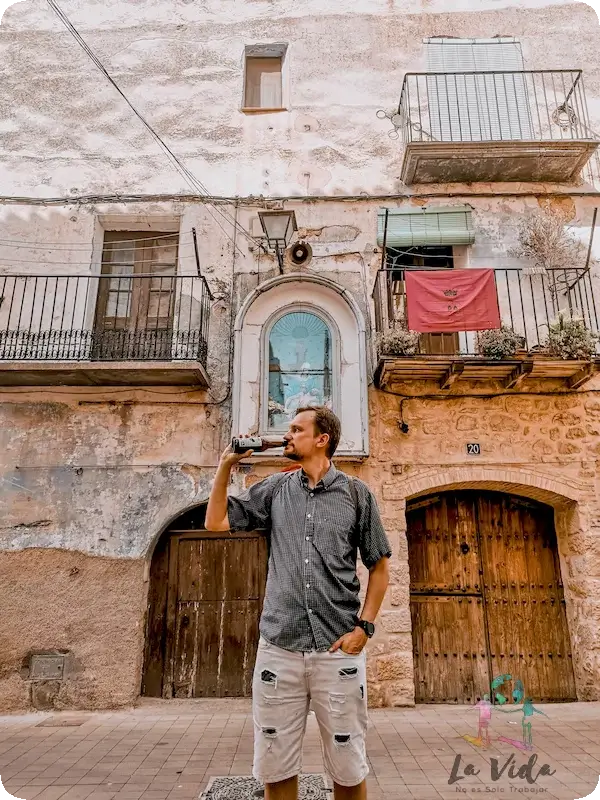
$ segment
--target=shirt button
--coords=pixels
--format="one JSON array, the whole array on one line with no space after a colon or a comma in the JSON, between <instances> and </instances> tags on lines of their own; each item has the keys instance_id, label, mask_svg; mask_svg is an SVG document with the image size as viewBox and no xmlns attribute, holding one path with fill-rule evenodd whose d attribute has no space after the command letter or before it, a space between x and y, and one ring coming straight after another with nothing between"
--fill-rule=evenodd
<instances>
[{"instance_id":1,"label":"shirt button","mask_svg":"<svg viewBox=\"0 0 600 800\"><path fill-rule=\"evenodd\" d=\"M310 613L313 613L313 610L312 609L308 609L309 614Z\"/></svg>"},{"instance_id":2,"label":"shirt button","mask_svg":"<svg viewBox=\"0 0 600 800\"><path fill-rule=\"evenodd\" d=\"M307 519L310 519L311 518L311 514L307 514Z\"/></svg>"},{"instance_id":3,"label":"shirt button","mask_svg":"<svg viewBox=\"0 0 600 800\"><path fill-rule=\"evenodd\" d=\"M305 559L305 563L309 564L307 563L309 563L309 559Z\"/></svg>"},{"instance_id":4,"label":"shirt button","mask_svg":"<svg viewBox=\"0 0 600 800\"><path fill-rule=\"evenodd\" d=\"M310 588L310 584L307 583L306 586L307 590L308 589Z\"/></svg>"},{"instance_id":5,"label":"shirt button","mask_svg":"<svg viewBox=\"0 0 600 800\"><path fill-rule=\"evenodd\" d=\"M312 537L309 536L304 537L306 538L306 541L310 541L310 538Z\"/></svg>"},{"instance_id":6,"label":"shirt button","mask_svg":"<svg viewBox=\"0 0 600 800\"><path fill-rule=\"evenodd\" d=\"M314 497L314 493L311 492L310 495L310 497Z\"/></svg>"}]
</instances>

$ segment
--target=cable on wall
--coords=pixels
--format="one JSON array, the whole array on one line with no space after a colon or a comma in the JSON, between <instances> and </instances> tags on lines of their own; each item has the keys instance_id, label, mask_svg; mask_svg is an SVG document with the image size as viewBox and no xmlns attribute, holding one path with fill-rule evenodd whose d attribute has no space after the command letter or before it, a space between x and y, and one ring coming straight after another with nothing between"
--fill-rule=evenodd
<instances>
[{"instance_id":1,"label":"cable on wall","mask_svg":"<svg viewBox=\"0 0 600 800\"><path fill-rule=\"evenodd\" d=\"M91 60L126 102L129 107L159 145L177 171L182 175L190 187L201 193L206 199L209 195L208 190L179 159L145 118L131 102L109 73L100 60L87 44L65 14L54 0L47 0L48 4ZM256 244L255 240L247 230L227 212L221 210L213 203L214 210L242 233L252 244ZM226 231L211 210L208 211L229 240L233 243L233 238ZM244 255L241 250L239 254Z\"/></svg>"}]
</instances>

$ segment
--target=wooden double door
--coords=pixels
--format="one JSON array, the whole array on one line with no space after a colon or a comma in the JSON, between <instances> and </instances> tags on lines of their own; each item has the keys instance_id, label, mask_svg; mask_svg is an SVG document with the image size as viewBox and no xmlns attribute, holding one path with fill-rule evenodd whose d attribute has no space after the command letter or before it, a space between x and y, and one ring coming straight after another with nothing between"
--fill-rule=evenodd
<instances>
[{"instance_id":1,"label":"wooden double door","mask_svg":"<svg viewBox=\"0 0 600 800\"><path fill-rule=\"evenodd\" d=\"M524 498L493 492L457 491L415 500L407 508L410 575L410 594L417 703L474 703L490 690L492 679L506 674L513 683L522 680L527 696L541 702L576 700L572 660L552 509Z\"/></svg>"},{"instance_id":2,"label":"wooden double door","mask_svg":"<svg viewBox=\"0 0 600 800\"><path fill-rule=\"evenodd\" d=\"M151 574L144 673L142 695L170 698L221 697L250 697L253 669L259 636L259 620L264 597L267 563L266 538L258 533L213 533L205 531L172 531L153 558Z\"/></svg>"}]
</instances>

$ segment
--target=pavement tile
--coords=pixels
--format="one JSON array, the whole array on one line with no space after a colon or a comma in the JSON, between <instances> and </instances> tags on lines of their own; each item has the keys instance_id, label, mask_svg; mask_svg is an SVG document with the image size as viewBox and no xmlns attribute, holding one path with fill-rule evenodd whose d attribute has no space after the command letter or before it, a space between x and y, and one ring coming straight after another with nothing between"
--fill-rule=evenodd
<instances>
[{"instance_id":1,"label":"pavement tile","mask_svg":"<svg viewBox=\"0 0 600 800\"><path fill-rule=\"evenodd\" d=\"M41 793L37 796L37 800L58 800L64 796L69 787L63 787L49 786L44 788Z\"/></svg>"},{"instance_id":2,"label":"pavement tile","mask_svg":"<svg viewBox=\"0 0 600 800\"><path fill-rule=\"evenodd\" d=\"M37 785L26 785L19 788L19 797L25 800L33 800L38 797L43 791L45 787Z\"/></svg>"},{"instance_id":3,"label":"pavement tile","mask_svg":"<svg viewBox=\"0 0 600 800\"><path fill-rule=\"evenodd\" d=\"M252 774L253 729L249 702L211 700L209 704L199 701L143 701L136 709L111 712L77 712L84 724L76 728L35 727L46 715L0 716L0 774L9 793L28 800L196 800L211 776L230 774ZM600 771L600 703L553 705L547 709L550 718L537 723L534 733L538 761L533 773L544 763L549 764L555 775L539 777L534 786L505 772L496 782L491 779L491 758L502 764L512 755L516 771L530 756L496 740L488 750L481 750L464 741L463 734L473 732L473 716L465 707L425 706L412 709L373 709L368 736L368 750L371 766L368 782L369 800L445 800L489 794L504 798L534 795L549 800L574 800L590 794L597 784ZM304 747L304 772L323 772L322 748L315 719L310 717ZM493 734L515 738L518 729L498 720ZM457 755L461 754L460 769L462 780L447 784ZM462 777L466 764L472 764L479 774Z\"/></svg>"}]
</instances>

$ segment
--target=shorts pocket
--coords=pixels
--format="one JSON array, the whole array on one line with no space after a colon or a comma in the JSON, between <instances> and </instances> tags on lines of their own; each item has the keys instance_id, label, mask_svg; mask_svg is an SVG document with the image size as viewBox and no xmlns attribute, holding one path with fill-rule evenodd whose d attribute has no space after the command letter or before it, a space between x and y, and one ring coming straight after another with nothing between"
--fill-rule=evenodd
<instances>
[{"instance_id":1,"label":"shorts pocket","mask_svg":"<svg viewBox=\"0 0 600 800\"><path fill-rule=\"evenodd\" d=\"M365 650L364 649L359 653L347 653L340 648L330 655L335 657L338 653L341 657L350 658L356 658L356 659L364 657Z\"/></svg>"}]
</instances>

